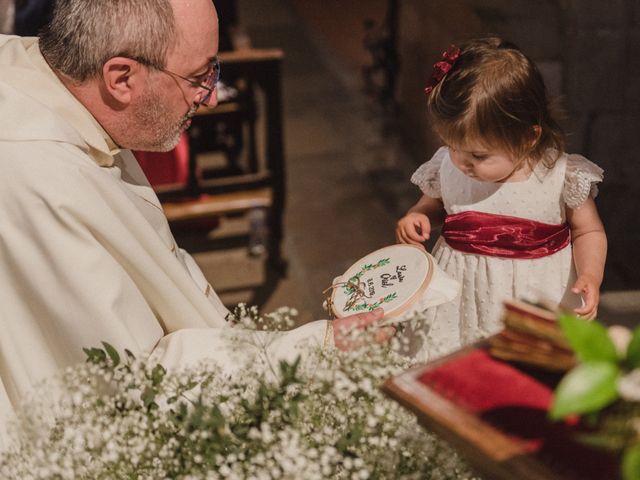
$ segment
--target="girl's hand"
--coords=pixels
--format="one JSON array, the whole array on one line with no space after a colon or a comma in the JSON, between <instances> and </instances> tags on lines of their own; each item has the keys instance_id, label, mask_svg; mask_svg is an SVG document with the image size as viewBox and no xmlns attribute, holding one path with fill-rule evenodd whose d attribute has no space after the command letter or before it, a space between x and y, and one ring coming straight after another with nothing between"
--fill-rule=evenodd
<instances>
[{"instance_id":1,"label":"girl's hand","mask_svg":"<svg viewBox=\"0 0 640 480\"><path fill-rule=\"evenodd\" d=\"M572 292L581 295L584 303L584 305L578 308L574 309L575 313L584 318L591 320L596 318L599 301L599 282L594 278L588 275L580 275L572 288Z\"/></svg>"},{"instance_id":2,"label":"girl's hand","mask_svg":"<svg viewBox=\"0 0 640 480\"><path fill-rule=\"evenodd\" d=\"M415 244L413 245L423 246L423 243L430 237L431 225L429 219L425 214L412 212L413 213L409 213L398 221L396 229L396 238L398 243Z\"/></svg>"}]
</instances>

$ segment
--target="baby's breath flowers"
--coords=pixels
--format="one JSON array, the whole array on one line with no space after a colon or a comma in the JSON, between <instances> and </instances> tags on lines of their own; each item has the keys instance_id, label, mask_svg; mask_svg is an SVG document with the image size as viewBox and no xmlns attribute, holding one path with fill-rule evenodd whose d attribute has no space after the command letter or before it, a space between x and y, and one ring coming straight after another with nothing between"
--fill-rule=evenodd
<instances>
[{"instance_id":1,"label":"baby's breath flowers","mask_svg":"<svg viewBox=\"0 0 640 480\"><path fill-rule=\"evenodd\" d=\"M419 426L414 416L379 391L383 380L407 367L407 361L390 347L372 344L353 352L323 351L319 348L309 354L313 361L280 363L277 375L257 375L251 364L233 378L223 375L213 362L174 372L115 351L108 345L86 350L89 362L67 370L35 391L20 414L11 446L0 458L0 478L41 479L258 479L377 479L390 478L457 480L471 477L466 467L452 451ZM231 320L242 325L274 329L290 327L296 312L286 308L260 318L255 309L239 306Z\"/></svg>"}]
</instances>

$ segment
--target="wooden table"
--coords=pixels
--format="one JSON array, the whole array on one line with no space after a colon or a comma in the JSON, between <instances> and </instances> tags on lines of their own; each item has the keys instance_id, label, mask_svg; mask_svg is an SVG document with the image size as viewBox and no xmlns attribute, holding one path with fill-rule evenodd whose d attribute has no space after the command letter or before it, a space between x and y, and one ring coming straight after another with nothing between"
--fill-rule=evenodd
<instances>
[{"instance_id":1,"label":"wooden table","mask_svg":"<svg viewBox=\"0 0 640 480\"><path fill-rule=\"evenodd\" d=\"M383 388L391 396L416 414L421 424L447 441L466 458L471 466L486 479L509 480L614 480L619 478L618 459L602 451L589 448L577 441L576 436L583 428L578 421L554 423L547 419L547 409L551 401L553 389L562 376L493 359L488 353L486 343L479 343L425 365L418 366L388 380Z\"/></svg>"}]
</instances>

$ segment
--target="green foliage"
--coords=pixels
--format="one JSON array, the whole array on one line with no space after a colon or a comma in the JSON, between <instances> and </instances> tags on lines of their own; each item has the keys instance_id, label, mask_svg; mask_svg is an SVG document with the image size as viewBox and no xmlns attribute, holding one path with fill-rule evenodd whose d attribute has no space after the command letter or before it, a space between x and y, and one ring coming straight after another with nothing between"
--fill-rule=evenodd
<instances>
[{"instance_id":1,"label":"green foliage","mask_svg":"<svg viewBox=\"0 0 640 480\"><path fill-rule=\"evenodd\" d=\"M152 380L152 384L153 386L157 386L161 383L163 379L166 374L166 370L162 365L158 364L156 365L155 365L151 372L150 379Z\"/></svg>"},{"instance_id":2,"label":"green foliage","mask_svg":"<svg viewBox=\"0 0 640 480\"><path fill-rule=\"evenodd\" d=\"M640 327L637 327L633 332L631 340L627 348L626 359L626 363L627 367L631 369L640 368Z\"/></svg>"},{"instance_id":3,"label":"green foliage","mask_svg":"<svg viewBox=\"0 0 640 480\"><path fill-rule=\"evenodd\" d=\"M106 342L102 342L102 344L104 348L104 350L111 360L114 366L117 366L120 362L120 357L118 353L115 348L108 343Z\"/></svg>"},{"instance_id":4,"label":"green foliage","mask_svg":"<svg viewBox=\"0 0 640 480\"><path fill-rule=\"evenodd\" d=\"M631 376L626 371L640 368L640 327L636 328L624 353L619 355L605 327L596 321L591 322L567 315L559 316L559 322L580 363L563 377L556 389L554 399L549 414L552 419L559 420L573 414L585 415L585 419L591 423L592 433L579 435L580 440L589 445L617 452L624 452L622 458L622 480L640 480L640 402L620 399L621 379L629 383Z\"/></svg>"},{"instance_id":5,"label":"green foliage","mask_svg":"<svg viewBox=\"0 0 640 480\"><path fill-rule=\"evenodd\" d=\"M622 469L623 480L640 480L640 444L636 444L626 450L623 458Z\"/></svg>"},{"instance_id":6,"label":"green foliage","mask_svg":"<svg viewBox=\"0 0 640 480\"><path fill-rule=\"evenodd\" d=\"M585 320L572 315L561 315L558 320L569 343L581 362L593 361L618 362L618 356L614 345L609 336L605 327L598 322Z\"/></svg>"},{"instance_id":7,"label":"green foliage","mask_svg":"<svg viewBox=\"0 0 640 480\"><path fill-rule=\"evenodd\" d=\"M583 433L579 434L580 441L589 445L614 452L621 452L636 442L638 435L634 423L629 419L640 418L640 403L636 402L616 402L596 414L594 420L589 426L588 433Z\"/></svg>"},{"instance_id":8,"label":"green foliage","mask_svg":"<svg viewBox=\"0 0 640 480\"><path fill-rule=\"evenodd\" d=\"M556 389L553 402L549 414L550 418L557 420L564 418L569 415L595 412L616 400L618 396L617 389L617 381L620 374L619 359L614 345L608 335L606 328L596 321L588 321L572 315L560 315L558 321L571 347L581 363L563 378Z\"/></svg>"},{"instance_id":9,"label":"green foliage","mask_svg":"<svg viewBox=\"0 0 640 480\"><path fill-rule=\"evenodd\" d=\"M168 421L155 433L162 444L173 438L175 445L175 455L182 460L167 470L167 478L180 478L185 471L195 467L187 465L195 455L204 460L197 470L216 469L215 459L257 442L250 436L276 413L282 425L293 425L300 417L300 405L306 398L299 387L292 392L292 388L303 385L299 374L300 357L293 362L280 362L278 382L274 384L258 378L255 395L238 401L239 407L231 418L226 418L218 402L208 403L201 397L189 401L184 394L198 388L204 388L212 381L209 376L201 382L187 381L180 390L166 399L167 405L174 405L166 414ZM132 405L127 409L119 409L122 414L141 408L154 419L159 406L157 400L165 394L167 370L158 364L145 370L145 385L135 385L135 389L141 390L139 406ZM111 377L122 378L117 372L131 373L132 361L121 365L119 356L110 344L103 343L104 349L96 348L84 349L89 362L99 365ZM129 390L129 386L115 385L117 391ZM229 399L222 396L218 400L222 403ZM110 404L101 402L107 410ZM134 358L129 351L128 358ZM202 441L204 431L206 441Z\"/></svg>"},{"instance_id":10,"label":"green foliage","mask_svg":"<svg viewBox=\"0 0 640 480\"><path fill-rule=\"evenodd\" d=\"M350 308L345 308L345 311L352 311L356 312L367 311L372 311L379 307L385 303L388 303L397 298L397 292L392 292L394 293L389 294L373 303L367 303L366 301L360 304L355 305Z\"/></svg>"},{"instance_id":11,"label":"green foliage","mask_svg":"<svg viewBox=\"0 0 640 480\"><path fill-rule=\"evenodd\" d=\"M103 349L97 348L82 348L87 357L87 361L91 363L100 364L104 364L107 358L107 355Z\"/></svg>"},{"instance_id":12,"label":"green foliage","mask_svg":"<svg viewBox=\"0 0 640 480\"><path fill-rule=\"evenodd\" d=\"M157 390L151 387L146 387L142 393L140 397L142 401L145 408L150 411L158 408L158 404L154 401L157 395Z\"/></svg>"},{"instance_id":13,"label":"green foliage","mask_svg":"<svg viewBox=\"0 0 640 480\"><path fill-rule=\"evenodd\" d=\"M591 361L583 363L575 368L564 377L556 389L553 404L550 411L551 418L555 420L561 419L573 414L581 414L595 412L608 405L618 397L616 385L620 371L618 367L612 363Z\"/></svg>"},{"instance_id":14,"label":"green foliage","mask_svg":"<svg viewBox=\"0 0 640 480\"><path fill-rule=\"evenodd\" d=\"M373 264L365 264L360 271L350 278L348 282L344 285L344 293L347 295L352 295L357 291L349 284L358 284L360 279L364 274L364 273L389 264L390 262L390 258L384 258Z\"/></svg>"},{"instance_id":15,"label":"green foliage","mask_svg":"<svg viewBox=\"0 0 640 480\"><path fill-rule=\"evenodd\" d=\"M87 358L87 362L99 365L108 365L110 359L112 367L117 367L120 363L121 359L119 354L115 348L110 343L102 341L103 348L82 348ZM129 350L125 349L125 354L129 362L135 359L135 357Z\"/></svg>"}]
</instances>

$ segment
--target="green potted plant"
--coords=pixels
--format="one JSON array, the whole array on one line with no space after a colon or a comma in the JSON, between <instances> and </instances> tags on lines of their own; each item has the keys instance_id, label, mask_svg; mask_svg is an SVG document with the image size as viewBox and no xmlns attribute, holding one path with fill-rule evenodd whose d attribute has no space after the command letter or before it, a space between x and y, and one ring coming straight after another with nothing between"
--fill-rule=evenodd
<instances>
[{"instance_id":1,"label":"green potted plant","mask_svg":"<svg viewBox=\"0 0 640 480\"><path fill-rule=\"evenodd\" d=\"M593 433L581 435L580 440L621 454L621 471L624 480L640 480L640 326L633 331L617 326L608 328L596 321L589 321L569 315L561 315L559 323L578 359L578 364L565 375L557 386L549 414L552 420L561 420L579 414L585 423L593 427Z\"/></svg>"}]
</instances>

